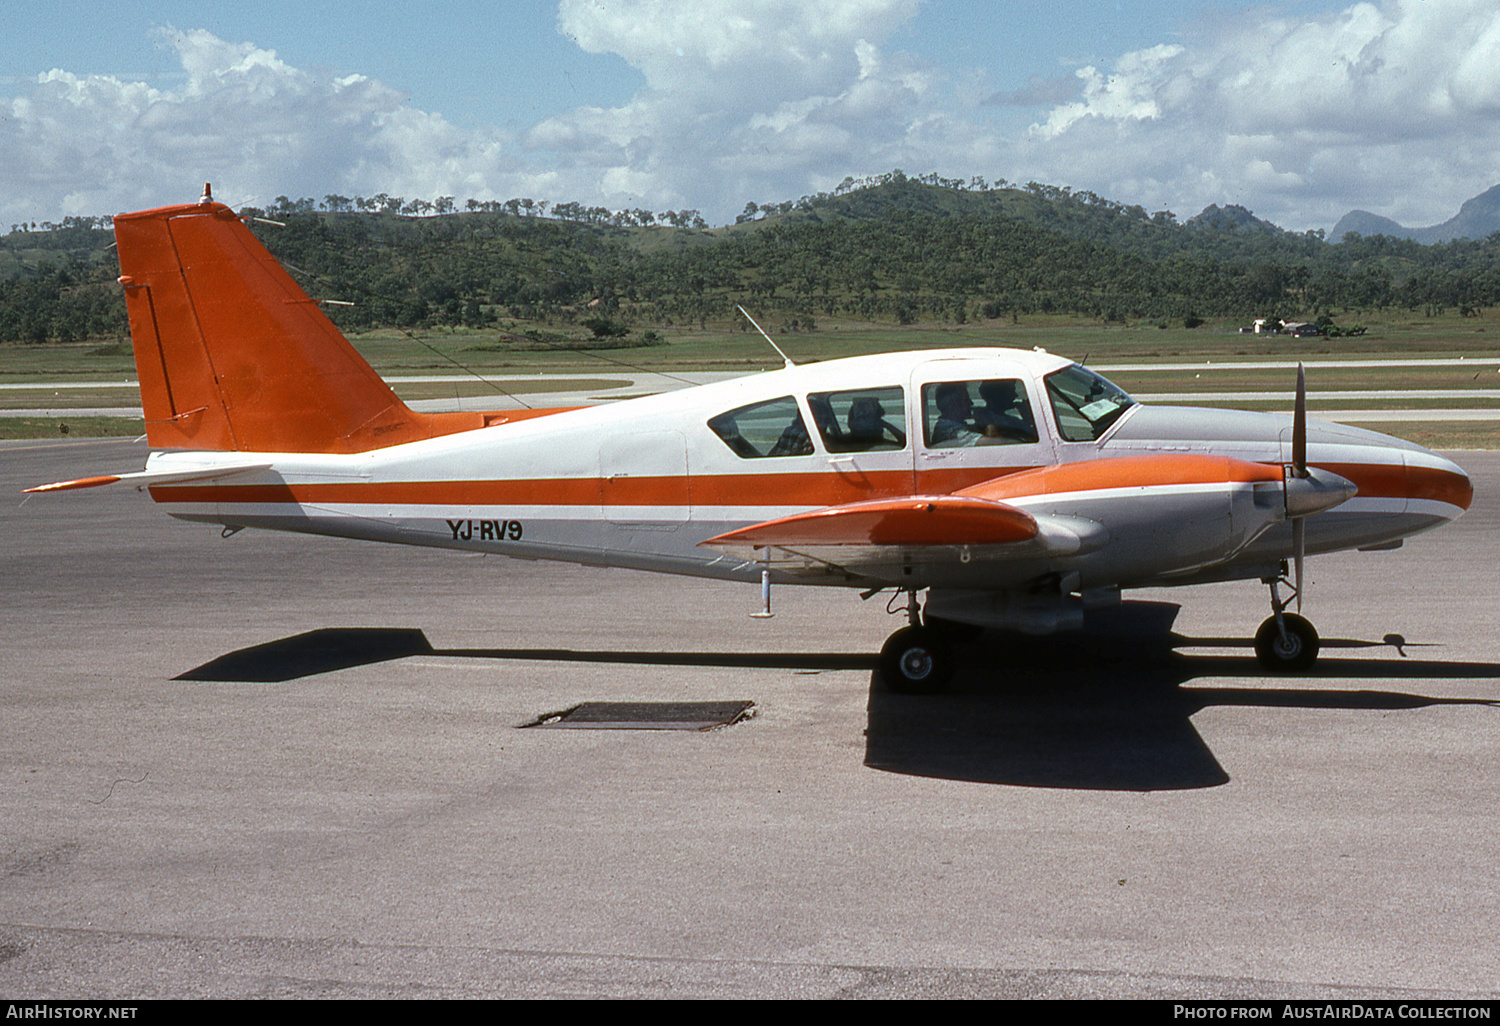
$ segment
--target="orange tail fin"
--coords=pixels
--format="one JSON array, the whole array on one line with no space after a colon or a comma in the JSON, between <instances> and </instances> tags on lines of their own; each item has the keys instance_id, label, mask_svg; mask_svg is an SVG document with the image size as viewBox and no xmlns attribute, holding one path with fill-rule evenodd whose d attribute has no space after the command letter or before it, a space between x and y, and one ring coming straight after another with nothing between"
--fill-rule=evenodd
<instances>
[{"instance_id":1,"label":"orange tail fin","mask_svg":"<svg viewBox=\"0 0 1500 1026\"><path fill-rule=\"evenodd\" d=\"M509 417L472 413L418 414L407 407L230 209L205 197L201 202L115 216L114 225L149 442L153 447L268 452L353 453L484 426Z\"/></svg>"}]
</instances>

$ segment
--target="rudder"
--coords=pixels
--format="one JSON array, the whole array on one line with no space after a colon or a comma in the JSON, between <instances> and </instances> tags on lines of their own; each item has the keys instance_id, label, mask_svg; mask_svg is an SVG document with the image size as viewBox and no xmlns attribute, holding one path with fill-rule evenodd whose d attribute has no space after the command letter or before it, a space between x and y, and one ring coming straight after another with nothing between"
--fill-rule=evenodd
<instances>
[{"instance_id":1,"label":"rudder","mask_svg":"<svg viewBox=\"0 0 1500 1026\"><path fill-rule=\"evenodd\" d=\"M159 448L277 452L353 453L484 426L490 419L481 413L419 414L409 410L229 207L207 198L196 203L116 215L114 225L149 445Z\"/></svg>"}]
</instances>

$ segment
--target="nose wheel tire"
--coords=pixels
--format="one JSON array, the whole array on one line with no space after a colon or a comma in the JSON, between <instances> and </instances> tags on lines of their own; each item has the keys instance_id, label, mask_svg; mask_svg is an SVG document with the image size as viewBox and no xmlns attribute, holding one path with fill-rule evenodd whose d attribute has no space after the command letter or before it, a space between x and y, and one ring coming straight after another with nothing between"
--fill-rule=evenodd
<instances>
[{"instance_id":1,"label":"nose wheel tire","mask_svg":"<svg viewBox=\"0 0 1500 1026\"><path fill-rule=\"evenodd\" d=\"M1319 648L1319 639L1316 631L1309 621L1295 614L1282 614L1285 630L1284 636L1275 616L1268 618L1258 629L1255 639L1255 649L1258 660L1263 667L1274 672L1295 672L1309 669L1317 659Z\"/></svg>"},{"instance_id":2,"label":"nose wheel tire","mask_svg":"<svg viewBox=\"0 0 1500 1026\"><path fill-rule=\"evenodd\" d=\"M953 667L948 644L938 630L928 627L909 626L896 632L887 640L880 653L879 666L882 677L891 690L902 693L927 694L941 691L951 678Z\"/></svg>"}]
</instances>

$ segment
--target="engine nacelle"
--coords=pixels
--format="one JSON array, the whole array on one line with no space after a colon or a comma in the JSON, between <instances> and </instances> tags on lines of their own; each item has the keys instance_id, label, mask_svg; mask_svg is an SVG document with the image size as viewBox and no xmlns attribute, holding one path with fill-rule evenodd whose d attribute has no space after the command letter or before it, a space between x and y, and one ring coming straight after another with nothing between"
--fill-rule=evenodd
<instances>
[{"instance_id":1,"label":"engine nacelle","mask_svg":"<svg viewBox=\"0 0 1500 1026\"><path fill-rule=\"evenodd\" d=\"M924 608L927 618L953 621L985 628L1013 630L1035 635L1082 629L1086 602L1081 596L1049 588L1039 591L986 591L947 589L929 590Z\"/></svg>"}]
</instances>

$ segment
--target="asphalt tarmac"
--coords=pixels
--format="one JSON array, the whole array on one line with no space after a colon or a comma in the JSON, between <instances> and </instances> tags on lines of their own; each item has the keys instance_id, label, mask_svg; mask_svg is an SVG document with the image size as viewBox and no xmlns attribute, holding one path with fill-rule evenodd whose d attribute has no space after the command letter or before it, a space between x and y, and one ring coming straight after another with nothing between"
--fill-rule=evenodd
<instances>
[{"instance_id":1,"label":"asphalt tarmac","mask_svg":"<svg viewBox=\"0 0 1500 1026\"><path fill-rule=\"evenodd\" d=\"M1312 558L1307 612L1326 640L1322 661L1303 677L1269 677L1254 662L1249 640L1268 611L1264 587L1250 583L1144 593L1081 636L1028 641L992 635L965 649L952 694L926 698L891 695L873 678L873 653L901 618L844 591L777 589L775 619L750 619L760 600L753 587L248 531L232 536L166 518L142 495L105 489L20 499L25 485L140 467L145 448L126 442L24 443L0 446L4 574L0 624L0 994L10 998L311 997L964 997L1399 998L1500 996L1500 878L1495 845L1500 784L1500 582L1495 571L1500 453L1451 453L1475 477L1476 504L1466 517L1397 551ZM752 718L715 730L538 729L524 725L583 703L755 703Z\"/></svg>"}]
</instances>

